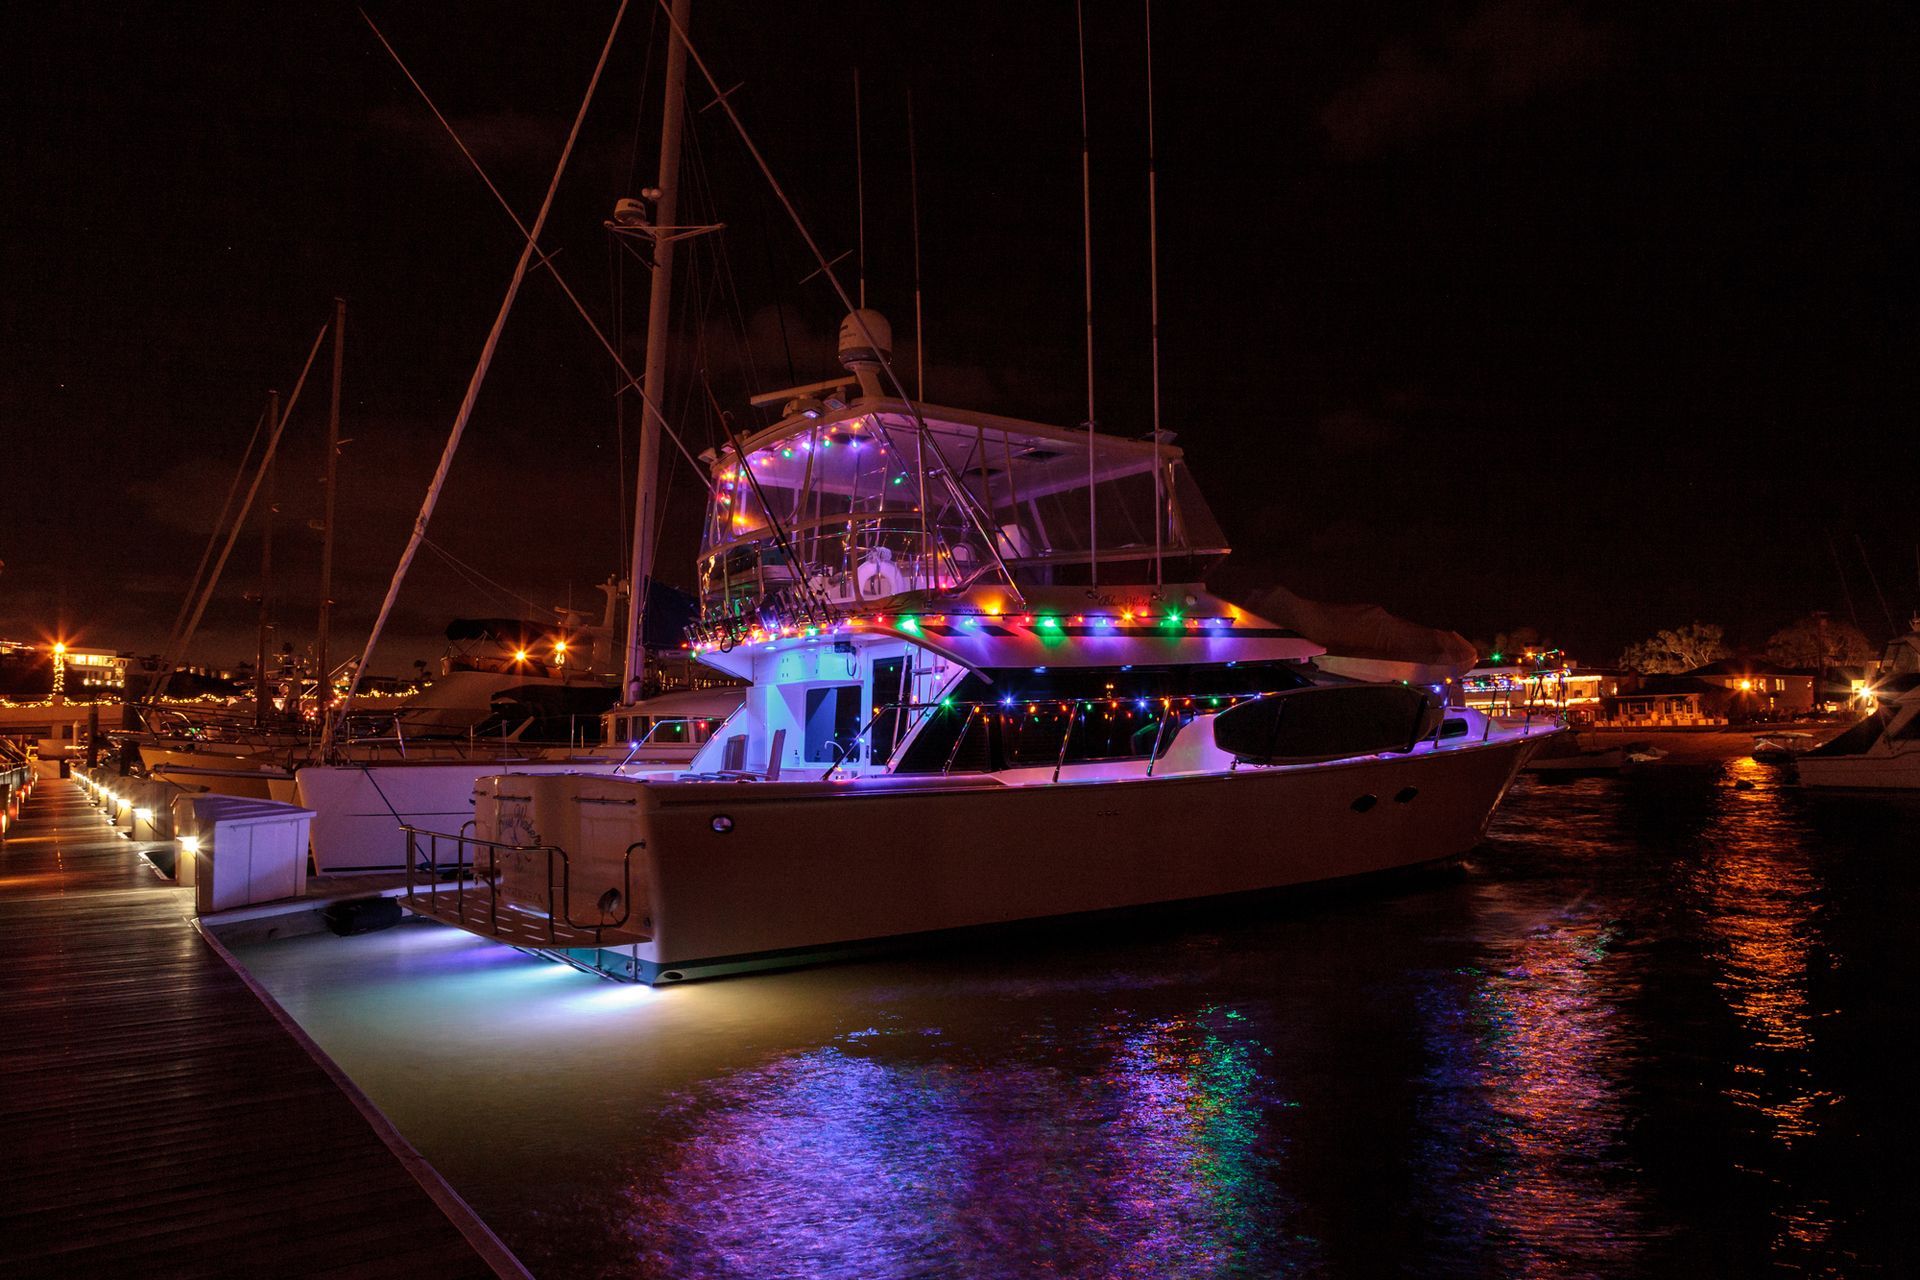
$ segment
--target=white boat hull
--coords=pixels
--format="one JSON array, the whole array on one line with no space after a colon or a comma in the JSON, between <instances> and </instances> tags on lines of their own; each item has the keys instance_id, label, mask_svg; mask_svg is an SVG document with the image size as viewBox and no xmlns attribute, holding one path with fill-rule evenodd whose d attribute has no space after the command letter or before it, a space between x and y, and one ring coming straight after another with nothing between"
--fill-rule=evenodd
<instances>
[{"instance_id":1,"label":"white boat hull","mask_svg":"<svg viewBox=\"0 0 1920 1280\"><path fill-rule=\"evenodd\" d=\"M1801 786L1818 789L1873 789L1920 790L1920 750L1910 750L1900 753L1867 753L1843 756L1799 756L1795 762Z\"/></svg>"},{"instance_id":2,"label":"white boat hull","mask_svg":"<svg viewBox=\"0 0 1920 1280\"><path fill-rule=\"evenodd\" d=\"M1457 858L1479 841L1489 816L1538 739L1528 736L1295 768L1259 768L1164 778L1009 787L984 778L881 779L859 783L768 783L634 782L612 778L504 776L482 780L476 794L478 833L503 844L566 849L565 865L519 852L501 864L501 914L542 921L550 912L573 932L603 923L641 981L667 981L798 963L857 945L911 935L1269 890L1418 867Z\"/></svg>"}]
</instances>

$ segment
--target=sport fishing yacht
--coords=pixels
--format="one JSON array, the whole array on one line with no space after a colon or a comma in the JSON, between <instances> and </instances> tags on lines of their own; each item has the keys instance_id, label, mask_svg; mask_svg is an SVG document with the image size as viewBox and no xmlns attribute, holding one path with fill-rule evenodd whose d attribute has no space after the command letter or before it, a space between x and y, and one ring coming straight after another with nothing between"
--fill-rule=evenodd
<instances>
[{"instance_id":1,"label":"sport fishing yacht","mask_svg":"<svg viewBox=\"0 0 1920 1280\"><path fill-rule=\"evenodd\" d=\"M1873 685L1874 708L1865 718L1830 742L1798 755L1794 760L1801 785L1819 789L1920 789L1920 618L1916 618L1913 631L1890 642Z\"/></svg>"},{"instance_id":2,"label":"sport fishing yacht","mask_svg":"<svg viewBox=\"0 0 1920 1280\"><path fill-rule=\"evenodd\" d=\"M1308 665L1322 647L1216 596L1202 582L1229 548L1178 447L1162 434L1141 441L902 400L881 385L888 327L876 312L856 312L841 329L841 358L851 377L782 394L780 420L705 456L713 484L699 564L703 613L692 638L698 659L748 684L743 701L682 769L633 777L600 771L504 772L475 785L472 829L409 830L426 876L409 895L414 911L625 978L658 983L803 963L920 935L1261 891L1447 863L1470 849L1527 755L1559 725L1502 723L1444 702L1438 688L1341 680ZM457 869L478 877L479 890L438 888Z\"/></svg>"}]
</instances>

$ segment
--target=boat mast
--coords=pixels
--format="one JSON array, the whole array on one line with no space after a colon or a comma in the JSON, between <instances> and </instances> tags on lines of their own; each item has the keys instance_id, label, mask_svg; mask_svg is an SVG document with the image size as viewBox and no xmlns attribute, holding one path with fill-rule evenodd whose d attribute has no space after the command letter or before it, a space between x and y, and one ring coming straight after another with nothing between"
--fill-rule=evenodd
<instances>
[{"instance_id":1,"label":"boat mast","mask_svg":"<svg viewBox=\"0 0 1920 1280\"><path fill-rule=\"evenodd\" d=\"M333 358L325 472L319 607L315 651L316 712L322 727L322 750L329 748L331 687L329 663L329 645L335 508L345 313L345 299L336 298L333 332Z\"/></svg>"},{"instance_id":2,"label":"boat mast","mask_svg":"<svg viewBox=\"0 0 1920 1280\"><path fill-rule=\"evenodd\" d=\"M646 673L644 633L645 602L656 552L657 496L661 429L652 414L642 414L639 437L623 686L623 701L632 702L640 699ZM686 45L682 36L689 20L690 0L674 0L664 80L664 106L654 223L662 229L676 226L686 70ZM670 233L656 237L652 261L646 350L642 376L642 395L649 405L663 406L669 331L674 238Z\"/></svg>"},{"instance_id":3,"label":"boat mast","mask_svg":"<svg viewBox=\"0 0 1920 1280\"><path fill-rule=\"evenodd\" d=\"M263 512L255 679L256 721L263 724L269 719L272 706L267 670L267 650L271 630L270 609L272 546L277 495L277 470L274 457L270 454L266 461L267 500ZM280 423L279 394L277 390L269 390L268 418L270 431L277 433Z\"/></svg>"}]
</instances>

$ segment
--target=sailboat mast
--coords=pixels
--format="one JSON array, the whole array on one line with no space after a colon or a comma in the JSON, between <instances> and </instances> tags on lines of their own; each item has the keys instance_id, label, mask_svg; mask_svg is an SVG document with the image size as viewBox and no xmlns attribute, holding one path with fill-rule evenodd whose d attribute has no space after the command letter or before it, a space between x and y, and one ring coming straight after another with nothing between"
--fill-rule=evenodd
<instances>
[{"instance_id":1,"label":"sailboat mast","mask_svg":"<svg viewBox=\"0 0 1920 1280\"><path fill-rule=\"evenodd\" d=\"M269 719L272 706L267 669L268 645L271 628L270 607L274 514L276 507L277 470L274 459L270 454L266 462L267 501L263 511L255 680L256 720L263 723ZM270 431L278 432L280 420L279 393L275 390L269 392L268 418Z\"/></svg>"},{"instance_id":2,"label":"sailboat mast","mask_svg":"<svg viewBox=\"0 0 1920 1280\"><path fill-rule=\"evenodd\" d=\"M686 45L681 36L689 20L690 0L674 0L664 80L665 97L654 222L660 232L654 243L642 393L649 404L663 407L670 318L672 271L682 142L686 69ZM623 690L624 701L639 700L645 678L644 607L657 547L660 428L653 416L643 413L639 435Z\"/></svg>"},{"instance_id":3,"label":"sailboat mast","mask_svg":"<svg viewBox=\"0 0 1920 1280\"><path fill-rule=\"evenodd\" d=\"M345 315L345 299L336 298L332 345L333 359L324 488L319 604L315 649L316 713L324 732L330 728L329 714L332 689L329 673L329 646L336 487Z\"/></svg>"}]
</instances>

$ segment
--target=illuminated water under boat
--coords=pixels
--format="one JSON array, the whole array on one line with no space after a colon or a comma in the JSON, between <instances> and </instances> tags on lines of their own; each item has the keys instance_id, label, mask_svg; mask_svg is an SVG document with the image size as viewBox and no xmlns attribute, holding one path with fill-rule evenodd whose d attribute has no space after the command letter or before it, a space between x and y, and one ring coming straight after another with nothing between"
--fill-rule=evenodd
<instances>
[{"instance_id":1,"label":"illuminated water under boat","mask_svg":"<svg viewBox=\"0 0 1920 1280\"><path fill-rule=\"evenodd\" d=\"M709 666L748 683L743 700L682 771L629 779L603 771L502 772L475 785L472 829L415 829L415 910L520 946L564 952L615 975L659 982L796 963L913 935L1280 888L1445 862L1471 848L1527 753L1557 726L1500 724L1421 689L1340 681L1308 666L1321 647L1211 594L1200 579L1228 548L1177 447L908 402L884 394L867 338L884 320L842 327L846 398L791 393L779 421L706 458L714 484L700 560L702 611L693 650ZM437 889L456 865L480 879L479 891Z\"/></svg>"}]
</instances>

